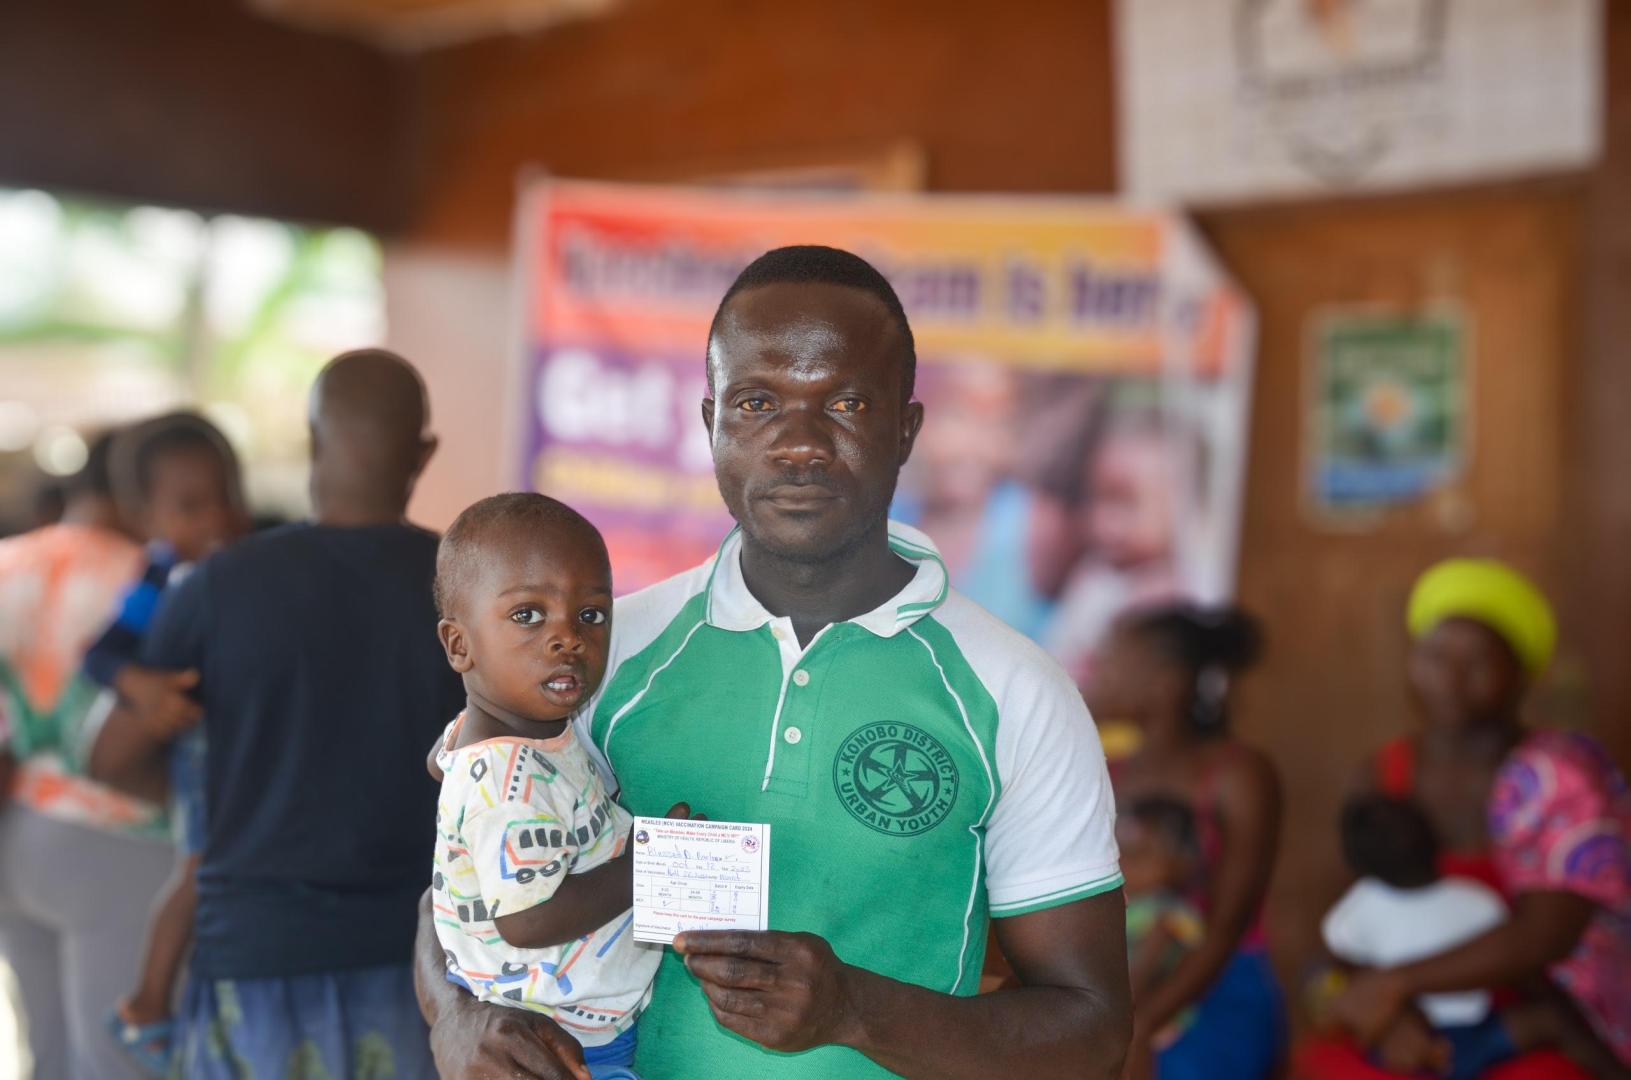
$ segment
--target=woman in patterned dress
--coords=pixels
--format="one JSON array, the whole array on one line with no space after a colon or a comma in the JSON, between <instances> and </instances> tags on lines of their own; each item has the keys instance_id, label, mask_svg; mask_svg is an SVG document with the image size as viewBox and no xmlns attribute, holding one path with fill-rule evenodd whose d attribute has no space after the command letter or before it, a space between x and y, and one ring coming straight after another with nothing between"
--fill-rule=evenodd
<instances>
[{"instance_id":1,"label":"woman in patterned dress","mask_svg":"<svg viewBox=\"0 0 1631 1080\"><path fill-rule=\"evenodd\" d=\"M1375 762L1376 787L1421 801L1451 855L1441 870L1491 880L1510 901L1510 920L1454 950L1400 967L1361 973L1335 1002L1332 1011L1363 1045L1372 1045L1397 1024L1411 1024L1409 1003L1422 993L1521 986L1549 978L1579 1013L1582 1033L1598 1058L1593 1075L1631 1068L1631 836L1631 794L1624 777L1598 743L1581 733L1528 730L1520 710L1529 682L1549 664L1556 631L1549 605L1533 585L1503 564L1456 559L1430 569L1412 592L1408 623L1414 640L1409 669L1410 684L1426 719L1422 733L1386 746ZM1556 1053L1523 1055L1489 1073L1504 1079L1585 1076ZM1389 1075L1354 1060L1345 1067L1334 1053L1302 1055L1299 1074L1324 1079Z\"/></svg>"}]
</instances>

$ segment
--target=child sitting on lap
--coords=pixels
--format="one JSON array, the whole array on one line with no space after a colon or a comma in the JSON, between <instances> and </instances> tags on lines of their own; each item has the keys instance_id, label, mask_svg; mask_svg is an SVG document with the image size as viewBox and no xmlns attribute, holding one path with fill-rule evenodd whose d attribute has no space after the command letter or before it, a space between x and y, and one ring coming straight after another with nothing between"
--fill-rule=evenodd
<instances>
[{"instance_id":1,"label":"child sitting on lap","mask_svg":"<svg viewBox=\"0 0 1631 1080\"><path fill-rule=\"evenodd\" d=\"M1430 822L1415 802L1383 795L1365 795L1350 801L1341 816L1344 855L1359 879L1325 917L1322 928L1325 944L1337 961L1358 967L1393 967L1447 952L1507 920L1505 903L1491 888L1471 879L1440 876L1437 870L1438 844ZM1425 995L1417 1002L1440 1044L1434 1051L1442 1064L1437 1073L1451 1080L1472 1080L1502 1061L1541 1047L1553 1046L1593 1076L1619 1077L1627 1074L1566 996L1548 983L1525 987L1526 1000L1498 1008L1485 990Z\"/></svg>"},{"instance_id":2,"label":"child sitting on lap","mask_svg":"<svg viewBox=\"0 0 1631 1080\"><path fill-rule=\"evenodd\" d=\"M565 505L538 494L511 493L484 499L463 512L442 539L437 562L438 631L450 664L464 677L467 709L449 726L435 761L442 774L432 888L436 930L447 957L448 979L484 1001L547 1014L580 1041L594 1080L632 1077L637 1017L648 1000L662 950L632 941L631 861L626 849L632 817L616 803L571 723L597 690L607 664L612 601L608 551L593 525Z\"/></svg>"},{"instance_id":3,"label":"child sitting on lap","mask_svg":"<svg viewBox=\"0 0 1631 1080\"><path fill-rule=\"evenodd\" d=\"M1409 800L1373 794L1354 799L1345 807L1340 826L1345 857L1359 879L1323 919L1322 932L1327 948L1338 961L1356 966L1390 967L1442 953L1480 935L1507 918L1502 898L1485 885L1470 879L1439 876L1436 867L1438 847L1431 825L1421 810ZM1492 1007L1489 992L1477 991L1422 996L1417 1003L1448 1051L1451 1077L1475 1077L1490 1066L1515 1054L1518 1049Z\"/></svg>"}]
</instances>

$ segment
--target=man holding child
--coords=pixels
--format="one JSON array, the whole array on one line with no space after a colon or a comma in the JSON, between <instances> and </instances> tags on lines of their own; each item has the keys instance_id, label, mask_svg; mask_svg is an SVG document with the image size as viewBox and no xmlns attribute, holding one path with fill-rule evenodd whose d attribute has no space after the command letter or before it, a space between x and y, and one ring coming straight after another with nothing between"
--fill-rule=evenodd
<instances>
[{"instance_id":1,"label":"man holding child","mask_svg":"<svg viewBox=\"0 0 1631 1080\"><path fill-rule=\"evenodd\" d=\"M605 555L587 522L537 496L485 500L444 540L438 584L445 663L432 633L431 538L402 523L409 492L431 451L421 382L398 357L352 353L327 368L313 396L315 524L274 534L211 560L163 604L147 664L198 669L210 744L208 825L195 955L184 1013L180 1070L186 1076L422 1075L430 1069L422 1024L410 1012L401 890L431 878L431 838L451 847L437 855L443 941L427 893L420 905L413 971L437 1069L446 1077L586 1077L583 1048L556 1021L575 1023L605 1076L629 1054L646 1080L870 1077L1119 1076L1132 1023L1112 795L1097 733L1071 680L1031 643L953 590L930 538L886 518L896 481L921 427L911 330L893 288L863 259L827 247L770 251L745 270L722 301L709 336L707 423L720 489L738 526L709 563L608 606ZM525 751L545 781L570 765L571 797L527 812L590 815L582 834L593 840L608 789L632 815L698 814L772 826L770 931L684 932L651 968L589 963L604 994L519 990L516 979L560 975L584 935L617 938L627 909L628 860L605 844L570 889L521 880L504 851L510 815L483 833L480 808L509 796L484 775ZM464 697L463 719L436 741L436 764L456 781L438 825L417 757ZM976 997L991 922L1020 985ZM500 905L465 903L469 887L495 872L505 883ZM130 768L151 771L162 748L142 746ZM550 528L514 526L540 513Z\"/></svg>"},{"instance_id":2,"label":"man holding child","mask_svg":"<svg viewBox=\"0 0 1631 1080\"><path fill-rule=\"evenodd\" d=\"M604 683L575 717L579 737L614 769L621 803L633 814L658 815L682 800L713 819L770 823L773 830L771 931L685 932L663 957L641 1025L636 1068L648 1077L988 1077L996 1066L1031 1076L1119 1076L1131 1021L1111 791L1097 734L1072 682L1033 645L951 589L930 538L886 519L896 480L924 419L912 396L915 355L907 319L887 281L859 257L824 247L772 250L745 270L719 306L708 344L709 398L702 403L722 496L739 525L710 562L616 603ZM540 1014L483 1003L448 981L445 957L422 907L416 975L438 1065L446 1076L581 1076L577 1047ZM975 997L990 921L1021 985Z\"/></svg>"}]
</instances>

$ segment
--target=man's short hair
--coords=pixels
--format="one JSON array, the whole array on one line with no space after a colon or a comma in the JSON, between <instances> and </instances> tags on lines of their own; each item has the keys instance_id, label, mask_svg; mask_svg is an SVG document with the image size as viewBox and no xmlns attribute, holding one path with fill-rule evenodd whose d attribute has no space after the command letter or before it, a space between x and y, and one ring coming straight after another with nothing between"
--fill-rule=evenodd
<instances>
[{"instance_id":1,"label":"man's short hair","mask_svg":"<svg viewBox=\"0 0 1631 1080\"><path fill-rule=\"evenodd\" d=\"M604 540L591 522L578 512L559 500L535 492L510 492L483 498L462 511L441 538L437 554L434 596L439 616L450 619L458 595L465 589L482 540L496 530L516 528L546 528L564 525L594 539L605 555Z\"/></svg>"},{"instance_id":2,"label":"man's short hair","mask_svg":"<svg viewBox=\"0 0 1631 1080\"><path fill-rule=\"evenodd\" d=\"M718 332L727 306L739 293L765 285L814 283L844 286L864 291L879 300L901 333L905 349L902 360L904 398L910 400L915 387L915 341L904 309L895 291L883 274L864 259L848 251L822 245L795 245L773 249L758 257L741 272L723 296L712 321L708 336L710 345ZM713 391L713 372L710 360L707 373L709 390Z\"/></svg>"},{"instance_id":3,"label":"man's short hair","mask_svg":"<svg viewBox=\"0 0 1631 1080\"><path fill-rule=\"evenodd\" d=\"M1420 807L1414 801L1378 794L1356 797L1344 807L1341 820L1341 832L1344 855L1351 868L1360 876L1377 878L1389 885L1399 888L1418 888L1432 883L1437 877L1436 863L1439 847L1432 825Z\"/></svg>"}]
</instances>

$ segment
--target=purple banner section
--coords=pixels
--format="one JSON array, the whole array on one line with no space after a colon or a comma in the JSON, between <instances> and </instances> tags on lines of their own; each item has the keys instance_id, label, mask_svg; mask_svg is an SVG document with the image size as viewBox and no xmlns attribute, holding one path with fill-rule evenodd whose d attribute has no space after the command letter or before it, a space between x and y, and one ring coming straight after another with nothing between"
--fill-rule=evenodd
<instances>
[{"instance_id":1,"label":"purple banner section","mask_svg":"<svg viewBox=\"0 0 1631 1080\"><path fill-rule=\"evenodd\" d=\"M719 497L699 405L707 390L702 357L631 356L605 346L574 345L535 349L529 376L523 485L561 499L584 513L607 536L620 594L642 587L708 557L733 524Z\"/></svg>"}]
</instances>

